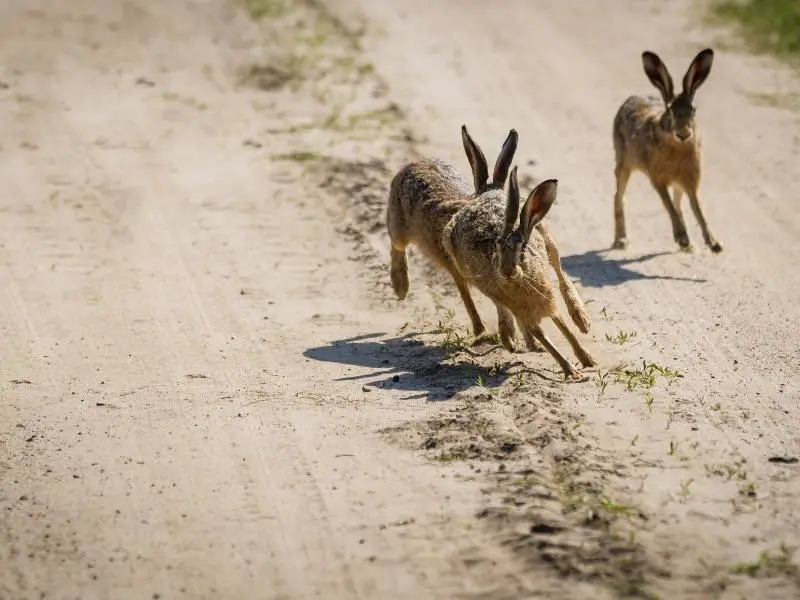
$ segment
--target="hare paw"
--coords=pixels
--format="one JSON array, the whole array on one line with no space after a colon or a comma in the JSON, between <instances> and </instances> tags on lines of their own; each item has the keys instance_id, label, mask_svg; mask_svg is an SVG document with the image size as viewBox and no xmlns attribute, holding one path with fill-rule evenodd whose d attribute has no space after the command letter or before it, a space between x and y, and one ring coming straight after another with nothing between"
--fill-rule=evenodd
<instances>
[{"instance_id":1,"label":"hare paw","mask_svg":"<svg viewBox=\"0 0 800 600\"><path fill-rule=\"evenodd\" d=\"M399 301L403 301L406 297L409 289L409 280L408 271L405 269L392 269L390 273L392 286Z\"/></svg>"},{"instance_id":2,"label":"hare paw","mask_svg":"<svg viewBox=\"0 0 800 600\"><path fill-rule=\"evenodd\" d=\"M529 351L536 352L540 353L545 352L545 348L537 341L533 338L526 340L526 345Z\"/></svg>"},{"instance_id":3,"label":"hare paw","mask_svg":"<svg viewBox=\"0 0 800 600\"><path fill-rule=\"evenodd\" d=\"M589 353L584 351L578 357L581 363L584 368L591 368L596 366L600 363Z\"/></svg>"},{"instance_id":4,"label":"hare paw","mask_svg":"<svg viewBox=\"0 0 800 600\"><path fill-rule=\"evenodd\" d=\"M628 247L629 243L626 237L620 237L615 239L614 243L612 245L612 249L619 250L623 250Z\"/></svg>"},{"instance_id":5,"label":"hare paw","mask_svg":"<svg viewBox=\"0 0 800 600\"><path fill-rule=\"evenodd\" d=\"M499 335L495 332L489 332L487 331L475 336L470 346L478 346L486 344L498 344L500 340L499 339Z\"/></svg>"},{"instance_id":6,"label":"hare paw","mask_svg":"<svg viewBox=\"0 0 800 600\"><path fill-rule=\"evenodd\" d=\"M723 249L723 247L719 241L713 239L708 242L708 246L712 252L716 254L720 253Z\"/></svg>"},{"instance_id":7,"label":"hare paw","mask_svg":"<svg viewBox=\"0 0 800 600\"><path fill-rule=\"evenodd\" d=\"M565 383L581 383L589 381L590 379L589 375L581 373L577 371L573 371L573 372L569 374L565 374Z\"/></svg>"},{"instance_id":8,"label":"hare paw","mask_svg":"<svg viewBox=\"0 0 800 600\"><path fill-rule=\"evenodd\" d=\"M674 238L675 242L680 246L680 250L687 252L694 252L694 247L689 238L688 233L682 232L684 233L675 233Z\"/></svg>"}]
</instances>

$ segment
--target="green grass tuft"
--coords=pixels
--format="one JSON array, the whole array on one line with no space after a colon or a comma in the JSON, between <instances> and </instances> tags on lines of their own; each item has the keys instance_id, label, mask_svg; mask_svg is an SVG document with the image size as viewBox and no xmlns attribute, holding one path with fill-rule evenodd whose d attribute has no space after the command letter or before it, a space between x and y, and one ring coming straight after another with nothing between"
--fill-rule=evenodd
<instances>
[{"instance_id":1,"label":"green grass tuft","mask_svg":"<svg viewBox=\"0 0 800 600\"><path fill-rule=\"evenodd\" d=\"M723 19L736 22L744 38L757 50L770 52L785 57L800 57L800 2L796 0L714 0L711 6L712 14Z\"/></svg>"},{"instance_id":2,"label":"green grass tuft","mask_svg":"<svg viewBox=\"0 0 800 600\"><path fill-rule=\"evenodd\" d=\"M279 16L285 11L286 6L283 0L245 0L245 8L248 14L252 19L257 20L263 19L269 17L274 17Z\"/></svg>"}]
</instances>

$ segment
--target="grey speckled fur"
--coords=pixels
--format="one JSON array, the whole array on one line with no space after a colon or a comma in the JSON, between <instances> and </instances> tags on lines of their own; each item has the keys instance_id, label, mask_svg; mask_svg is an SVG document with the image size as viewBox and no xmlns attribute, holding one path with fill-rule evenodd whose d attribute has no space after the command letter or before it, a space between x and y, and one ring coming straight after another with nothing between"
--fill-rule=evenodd
<instances>
[{"instance_id":1,"label":"grey speckled fur","mask_svg":"<svg viewBox=\"0 0 800 600\"><path fill-rule=\"evenodd\" d=\"M483 154L468 134L466 127L462 127L462 140L472 169L474 190L453 166L439 159L427 159L408 164L396 174L391 183L387 209L387 230L391 241L390 260L390 275L393 288L399 300L405 299L409 289L409 283L406 248L413 243L435 264L449 272L453 278L470 317L476 341L481 341L486 330L471 297L469 288L442 247L442 231L453 215L473 200L475 196L487 190L502 189L517 145L517 133L511 129L498 157L491 181Z\"/></svg>"},{"instance_id":2,"label":"grey speckled fur","mask_svg":"<svg viewBox=\"0 0 800 600\"><path fill-rule=\"evenodd\" d=\"M497 307L501 339L509 350L514 351L514 318L521 328L529 346L537 339L558 362L566 377L577 377L577 372L539 327L543 318L551 318L568 341L583 366L594 366L597 362L583 348L564 322L557 309L555 292L549 276L548 265L554 268L572 319L583 332L589 331L589 318L573 284L565 277L554 240L542 222L555 199L557 183L554 179L543 182L532 191L523 208L519 212L519 190L516 166L511 173L507 197L501 190L487 191L455 214L443 231L443 245L464 279L491 299Z\"/></svg>"}]
</instances>

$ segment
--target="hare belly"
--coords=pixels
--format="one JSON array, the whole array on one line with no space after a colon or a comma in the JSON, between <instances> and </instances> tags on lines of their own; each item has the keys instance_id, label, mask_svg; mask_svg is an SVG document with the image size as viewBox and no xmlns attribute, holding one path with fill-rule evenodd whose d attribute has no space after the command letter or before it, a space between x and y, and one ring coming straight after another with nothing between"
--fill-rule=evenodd
<instances>
[{"instance_id":1,"label":"hare belly","mask_svg":"<svg viewBox=\"0 0 800 600\"><path fill-rule=\"evenodd\" d=\"M651 181L658 186L669 186L675 184L687 191L696 189L699 183L699 161L693 152L668 146L662 148L661 152L655 153L651 156L647 170Z\"/></svg>"},{"instance_id":2,"label":"hare belly","mask_svg":"<svg viewBox=\"0 0 800 600\"><path fill-rule=\"evenodd\" d=\"M529 279L524 279L499 291L497 300L508 308L520 322L535 327L540 321L557 313L557 307L554 289L548 282L533 281Z\"/></svg>"}]
</instances>

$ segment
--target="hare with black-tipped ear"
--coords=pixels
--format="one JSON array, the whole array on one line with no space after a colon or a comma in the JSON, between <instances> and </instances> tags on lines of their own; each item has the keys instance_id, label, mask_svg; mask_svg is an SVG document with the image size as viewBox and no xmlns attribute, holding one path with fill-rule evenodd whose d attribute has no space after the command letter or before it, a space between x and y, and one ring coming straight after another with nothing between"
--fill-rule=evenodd
<instances>
[{"instance_id":1,"label":"hare with black-tipped ear","mask_svg":"<svg viewBox=\"0 0 800 600\"><path fill-rule=\"evenodd\" d=\"M507 197L498 189L483 194L457 212L443 230L443 245L463 278L476 287L496 304L499 314L511 314L528 338L537 340L558 362L566 377L578 377L577 371L552 343L540 326L542 319L550 317L568 341L583 366L590 367L598 363L583 347L567 326L557 309L556 296L548 271L552 259L546 245L555 243L541 222L556 199L557 181L552 179L540 183L530 194L521 210L517 171L515 166L510 175ZM574 305L570 313L577 326L586 331L589 323L588 316L572 284L567 280L569 294ZM511 337L505 329L509 322L500 320L500 335L504 343Z\"/></svg>"},{"instance_id":2,"label":"hare with black-tipped ear","mask_svg":"<svg viewBox=\"0 0 800 600\"><path fill-rule=\"evenodd\" d=\"M413 243L435 264L449 272L455 282L471 321L476 343L490 340L493 336L488 334L472 299L468 285L454 265L442 246L442 232L452 216L459 210L487 191L503 189L518 142L517 131L510 130L497 159L490 182L487 162L482 152L469 135L465 126L462 126L462 141L473 173L474 193L467 181L449 163L436 159L427 159L411 163L400 169L391 182L387 211L387 228L391 243L390 258L390 274L392 286L398 299L404 300L409 290L409 281L406 249Z\"/></svg>"},{"instance_id":3,"label":"hare with black-tipped ear","mask_svg":"<svg viewBox=\"0 0 800 600\"><path fill-rule=\"evenodd\" d=\"M706 81L712 66L714 54L712 49L707 48L696 55L683 78L682 90L676 97L672 79L665 65L655 53L646 50L642 55L644 70L649 80L660 91L661 99L631 96L620 107L614 120L613 135L616 163L615 167L616 189L614 201L615 236L613 248L624 249L628 244L625 214L625 191L632 172L639 171L646 174L668 213L671 221L674 238L682 250L692 250L681 206L683 194L687 194L693 212L701 228L706 245L715 253L721 252L722 246L710 229L704 214L699 192L702 168L701 142L695 118L694 96L699 87ZM670 186L674 194L670 198Z\"/></svg>"}]
</instances>

